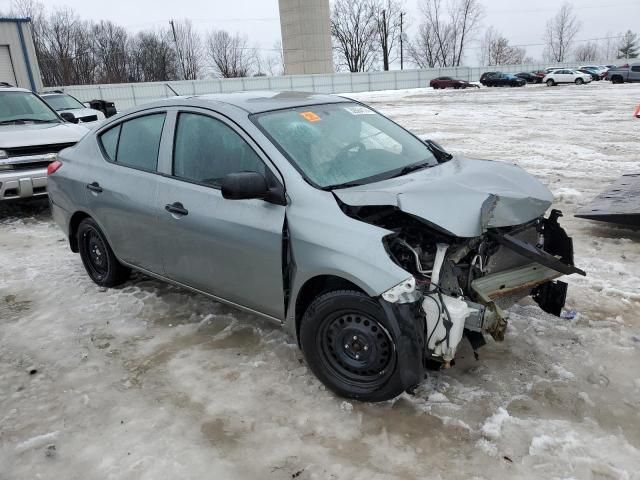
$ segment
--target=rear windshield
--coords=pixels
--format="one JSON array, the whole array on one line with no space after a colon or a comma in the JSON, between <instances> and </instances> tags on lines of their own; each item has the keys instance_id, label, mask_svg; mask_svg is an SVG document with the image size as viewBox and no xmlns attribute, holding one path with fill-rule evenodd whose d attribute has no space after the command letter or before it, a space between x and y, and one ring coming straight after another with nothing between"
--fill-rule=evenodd
<instances>
[{"instance_id":1,"label":"rear windshield","mask_svg":"<svg viewBox=\"0 0 640 480\"><path fill-rule=\"evenodd\" d=\"M323 104L263 113L253 117L256 122L302 174L314 185L320 188L329 188L357 184L369 183L398 175L405 167L422 164L426 167L435 166L438 162L427 146L419 139L387 118L360 104L346 103Z\"/></svg>"}]
</instances>

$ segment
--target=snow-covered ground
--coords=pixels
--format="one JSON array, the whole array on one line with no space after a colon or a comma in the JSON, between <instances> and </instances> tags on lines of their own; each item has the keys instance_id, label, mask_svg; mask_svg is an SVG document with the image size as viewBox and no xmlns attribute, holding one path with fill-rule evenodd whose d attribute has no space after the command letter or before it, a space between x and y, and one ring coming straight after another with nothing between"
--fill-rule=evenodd
<instances>
[{"instance_id":1,"label":"snow-covered ground","mask_svg":"<svg viewBox=\"0 0 640 480\"><path fill-rule=\"evenodd\" d=\"M50 217L46 204L0 206L0 479L7 479L349 479L426 478L459 479L640 479L640 232L572 218L572 214L622 173L640 171L640 121L631 115L640 98L640 85L612 85L601 82L585 86L508 88L455 91L412 90L354 95L422 136L434 139L454 153L517 162L548 184L565 214L562 223L574 238L577 264L589 272L587 277L571 277L567 308L578 312L572 320L549 317L527 301L513 308L505 342L485 345L477 362L465 343L454 368L431 375L415 393L384 404L349 403L327 392L307 369L296 344L274 325L193 294L138 275L121 289L105 290L93 285Z\"/></svg>"}]
</instances>

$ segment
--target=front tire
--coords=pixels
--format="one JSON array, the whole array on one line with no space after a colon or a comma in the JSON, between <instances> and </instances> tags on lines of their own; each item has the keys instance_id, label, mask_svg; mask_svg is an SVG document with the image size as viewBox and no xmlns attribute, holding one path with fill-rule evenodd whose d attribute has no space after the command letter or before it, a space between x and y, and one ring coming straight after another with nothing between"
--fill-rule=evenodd
<instances>
[{"instance_id":1,"label":"front tire","mask_svg":"<svg viewBox=\"0 0 640 480\"><path fill-rule=\"evenodd\" d=\"M366 401L377 402L391 399L402 393L404 389L398 370L398 354L395 340L391 334L383 309L375 300L361 292L346 290L324 293L314 300L305 313L300 326L300 340L303 353L309 367L325 386L340 396Z\"/></svg>"},{"instance_id":2,"label":"front tire","mask_svg":"<svg viewBox=\"0 0 640 480\"><path fill-rule=\"evenodd\" d=\"M546 83L548 87L551 87L555 85L555 84L554 80L550 79L546 81Z\"/></svg>"},{"instance_id":3,"label":"front tire","mask_svg":"<svg viewBox=\"0 0 640 480\"><path fill-rule=\"evenodd\" d=\"M92 280L101 287L113 287L123 283L127 280L130 274L130 269L122 265L115 256L106 238L94 220L90 218L85 218L80 224L77 231L77 239L79 251L85 269Z\"/></svg>"},{"instance_id":4,"label":"front tire","mask_svg":"<svg viewBox=\"0 0 640 480\"><path fill-rule=\"evenodd\" d=\"M575 80L575 84L578 85L582 85L584 82L584 80L580 78L578 78Z\"/></svg>"}]
</instances>

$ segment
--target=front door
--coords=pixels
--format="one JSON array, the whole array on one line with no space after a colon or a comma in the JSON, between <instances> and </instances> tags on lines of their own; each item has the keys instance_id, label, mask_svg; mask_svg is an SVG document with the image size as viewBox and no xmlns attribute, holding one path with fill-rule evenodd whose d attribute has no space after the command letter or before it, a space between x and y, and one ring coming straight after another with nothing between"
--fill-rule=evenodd
<instances>
[{"instance_id":1,"label":"front door","mask_svg":"<svg viewBox=\"0 0 640 480\"><path fill-rule=\"evenodd\" d=\"M165 273L169 278L218 297L279 319L284 318L284 305L282 267L282 234L286 207L259 200L228 200L221 197L220 182L226 174L245 171L255 171L265 175L275 175L268 166L268 160L258 153L252 141L223 118L206 111L186 110L177 113L173 147L171 174L162 178L158 194L158 208L160 212L159 242L162 250Z\"/></svg>"}]
</instances>

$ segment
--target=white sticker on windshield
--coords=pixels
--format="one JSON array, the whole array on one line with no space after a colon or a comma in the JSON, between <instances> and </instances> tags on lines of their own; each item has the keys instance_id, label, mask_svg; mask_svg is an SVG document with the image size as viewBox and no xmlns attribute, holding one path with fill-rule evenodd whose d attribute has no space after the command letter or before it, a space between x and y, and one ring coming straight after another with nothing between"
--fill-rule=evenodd
<instances>
[{"instance_id":1,"label":"white sticker on windshield","mask_svg":"<svg viewBox=\"0 0 640 480\"><path fill-rule=\"evenodd\" d=\"M345 107L345 110L349 112L354 115L361 115L374 114L376 113L366 107L360 106L354 106L350 107Z\"/></svg>"}]
</instances>

